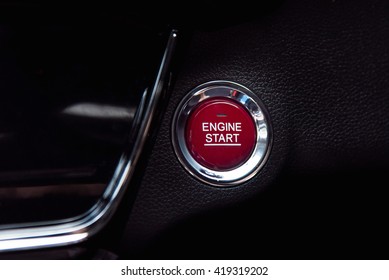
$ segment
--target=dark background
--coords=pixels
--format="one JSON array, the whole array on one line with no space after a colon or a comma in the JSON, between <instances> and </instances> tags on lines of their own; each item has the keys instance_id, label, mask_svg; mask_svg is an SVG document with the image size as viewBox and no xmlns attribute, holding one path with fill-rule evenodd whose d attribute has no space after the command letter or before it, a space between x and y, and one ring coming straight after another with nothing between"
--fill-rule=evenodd
<instances>
[{"instance_id":1,"label":"dark background","mask_svg":"<svg viewBox=\"0 0 389 280\"><path fill-rule=\"evenodd\" d=\"M312 1L285 0L281 1L261 1L259 7L240 2L231 7L205 5L194 2L174 13L167 2L160 11L133 7L127 10L127 6L110 6L103 12L114 17L131 18L139 29L178 28L180 41L172 70L172 80L167 97L160 107L161 111L127 194L111 223L99 234L88 242L54 256L72 258L245 259L387 259L389 244L387 236L389 149L389 4L385 1L332 1L328 0ZM260 97L269 112L274 136L273 146L267 163L253 179L236 187L221 189L206 185L191 177L178 162L171 143L171 125L174 112L182 98L194 87L211 80L227 80L243 84ZM80 7L75 14L82 15L90 7ZM52 256L46 251L37 253L38 258ZM96 6L96 14L101 13L103 7Z\"/></svg>"}]
</instances>

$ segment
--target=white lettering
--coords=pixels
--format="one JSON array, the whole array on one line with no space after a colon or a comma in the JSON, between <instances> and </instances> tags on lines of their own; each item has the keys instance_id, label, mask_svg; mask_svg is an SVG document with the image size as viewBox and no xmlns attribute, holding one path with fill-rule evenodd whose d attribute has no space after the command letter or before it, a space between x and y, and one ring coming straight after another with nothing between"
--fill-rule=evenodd
<instances>
[{"instance_id":1,"label":"white lettering","mask_svg":"<svg viewBox=\"0 0 389 280\"><path fill-rule=\"evenodd\" d=\"M205 146L238 146L242 145L237 141L241 133L224 133L227 132L242 132L242 123L238 122L202 122L202 128L203 132L225 132L223 133L207 133L205 136Z\"/></svg>"},{"instance_id":2,"label":"white lettering","mask_svg":"<svg viewBox=\"0 0 389 280\"><path fill-rule=\"evenodd\" d=\"M206 142L209 143L238 143L238 136L241 134L233 134L229 133L225 134L215 133L211 134L209 133L205 135L206 139Z\"/></svg>"},{"instance_id":3,"label":"white lettering","mask_svg":"<svg viewBox=\"0 0 389 280\"><path fill-rule=\"evenodd\" d=\"M220 122L217 124L218 131L219 130L220 131L224 131L225 129L224 123Z\"/></svg>"},{"instance_id":4,"label":"white lettering","mask_svg":"<svg viewBox=\"0 0 389 280\"><path fill-rule=\"evenodd\" d=\"M227 123L221 122L216 123L208 122L204 122L203 121L202 126L203 131L211 131L209 132L216 131L242 131L241 123L239 122L235 123L225 122Z\"/></svg>"}]
</instances>

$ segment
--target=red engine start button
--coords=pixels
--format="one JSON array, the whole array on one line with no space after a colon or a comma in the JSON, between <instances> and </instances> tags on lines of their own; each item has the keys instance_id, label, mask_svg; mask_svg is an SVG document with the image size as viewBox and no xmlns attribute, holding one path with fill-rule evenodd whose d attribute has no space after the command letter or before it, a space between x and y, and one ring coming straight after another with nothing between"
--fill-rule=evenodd
<instances>
[{"instance_id":1,"label":"red engine start button","mask_svg":"<svg viewBox=\"0 0 389 280\"><path fill-rule=\"evenodd\" d=\"M257 137L255 124L253 119L247 109L238 102L226 97L210 98L198 104L190 115L185 129L187 147L193 158L202 165L210 169L218 171L224 171L236 168L246 162L250 156L255 146Z\"/></svg>"}]
</instances>

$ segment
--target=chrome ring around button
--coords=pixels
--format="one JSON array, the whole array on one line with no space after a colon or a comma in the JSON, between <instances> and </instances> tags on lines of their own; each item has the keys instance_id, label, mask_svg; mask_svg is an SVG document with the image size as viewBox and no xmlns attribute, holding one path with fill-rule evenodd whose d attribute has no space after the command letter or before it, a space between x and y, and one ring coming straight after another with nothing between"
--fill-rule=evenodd
<instances>
[{"instance_id":1,"label":"chrome ring around button","mask_svg":"<svg viewBox=\"0 0 389 280\"><path fill-rule=\"evenodd\" d=\"M180 162L189 173L198 179L213 186L224 187L233 186L245 182L255 176L265 163L269 154L272 141L272 136L269 117L262 103L258 97L247 88L234 82L224 81L213 81L201 85L195 88L186 95L179 105L174 116L172 126L172 141L175 152ZM199 104L210 98L215 98L217 97L228 98L238 103L244 107L251 116L254 122L256 131L256 140L255 145L250 155L246 161L235 168L228 170L214 170L199 163L191 154L188 148L186 140L186 125L191 114Z\"/></svg>"}]
</instances>

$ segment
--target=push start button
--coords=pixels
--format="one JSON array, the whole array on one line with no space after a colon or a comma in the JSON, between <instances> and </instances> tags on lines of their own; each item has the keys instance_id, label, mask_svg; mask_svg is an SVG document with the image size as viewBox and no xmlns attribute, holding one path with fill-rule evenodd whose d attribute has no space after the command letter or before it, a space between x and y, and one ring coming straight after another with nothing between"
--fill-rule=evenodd
<instances>
[{"instance_id":1,"label":"push start button","mask_svg":"<svg viewBox=\"0 0 389 280\"><path fill-rule=\"evenodd\" d=\"M189 117L186 128L186 142L190 153L195 160L204 166L213 170L230 170L238 167L248 160L256 144L256 128L252 117L245 107L232 99L225 97L210 98L202 102L195 108Z\"/></svg>"},{"instance_id":2,"label":"push start button","mask_svg":"<svg viewBox=\"0 0 389 280\"><path fill-rule=\"evenodd\" d=\"M192 90L180 103L175 113L172 126L172 139L174 150L181 164L191 175L204 182L214 186L225 187L241 184L256 175L264 165L269 154L272 138L269 118L262 103L256 95L243 86L232 82L222 81L214 81L199 86Z\"/></svg>"}]
</instances>

